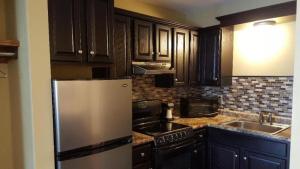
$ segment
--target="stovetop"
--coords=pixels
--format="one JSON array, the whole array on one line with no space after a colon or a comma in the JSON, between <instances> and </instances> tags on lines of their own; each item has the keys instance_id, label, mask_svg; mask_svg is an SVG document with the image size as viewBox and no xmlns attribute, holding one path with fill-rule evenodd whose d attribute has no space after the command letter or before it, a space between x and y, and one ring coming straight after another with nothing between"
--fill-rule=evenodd
<instances>
[{"instance_id":1,"label":"stovetop","mask_svg":"<svg viewBox=\"0 0 300 169\"><path fill-rule=\"evenodd\" d=\"M165 134L176 131L183 129L189 128L189 126L187 126L175 123L169 122L159 121L161 122L156 122L145 125L139 126L134 128L135 131L148 135L153 136L157 136Z\"/></svg>"},{"instance_id":2,"label":"stovetop","mask_svg":"<svg viewBox=\"0 0 300 169\"><path fill-rule=\"evenodd\" d=\"M173 144L177 144L192 137L193 137L193 130L192 128L188 126L170 122L158 121L160 122L154 122L146 124L141 125L134 127L134 131L149 135L154 137L154 145L157 147Z\"/></svg>"}]
</instances>

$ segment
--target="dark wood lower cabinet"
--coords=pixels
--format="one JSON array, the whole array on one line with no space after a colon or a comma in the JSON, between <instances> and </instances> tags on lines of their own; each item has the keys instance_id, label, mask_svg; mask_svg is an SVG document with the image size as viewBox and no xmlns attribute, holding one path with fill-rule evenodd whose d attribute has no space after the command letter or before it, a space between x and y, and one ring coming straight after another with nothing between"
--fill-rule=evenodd
<instances>
[{"instance_id":1,"label":"dark wood lower cabinet","mask_svg":"<svg viewBox=\"0 0 300 169\"><path fill-rule=\"evenodd\" d=\"M214 143L209 145L209 169L239 169L239 151L238 149L222 145L216 144L215 145Z\"/></svg>"},{"instance_id":2,"label":"dark wood lower cabinet","mask_svg":"<svg viewBox=\"0 0 300 169\"><path fill-rule=\"evenodd\" d=\"M249 152L245 152L244 157L241 159L244 161L244 165L245 163L244 169L285 169L286 163L286 161L282 159L276 158L269 156L264 155L256 153Z\"/></svg>"},{"instance_id":3,"label":"dark wood lower cabinet","mask_svg":"<svg viewBox=\"0 0 300 169\"><path fill-rule=\"evenodd\" d=\"M151 169L152 163L151 164L152 158L152 147L150 143L148 144L146 144L138 146L133 147L132 161L133 165L133 169Z\"/></svg>"},{"instance_id":4,"label":"dark wood lower cabinet","mask_svg":"<svg viewBox=\"0 0 300 169\"><path fill-rule=\"evenodd\" d=\"M197 143L195 146L192 159L192 168L190 169L208 169L206 168L207 164L206 160L207 155L207 151L206 147L207 148L205 143Z\"/></svg>"}]
</instances>

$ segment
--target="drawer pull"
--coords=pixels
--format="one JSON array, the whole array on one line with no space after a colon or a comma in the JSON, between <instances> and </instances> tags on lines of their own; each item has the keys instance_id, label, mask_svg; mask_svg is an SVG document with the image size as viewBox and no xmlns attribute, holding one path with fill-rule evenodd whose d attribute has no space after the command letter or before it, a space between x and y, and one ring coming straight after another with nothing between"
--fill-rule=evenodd
<instances>
[{"instance_id":1,"label":"drawer pull","mask_svg":"<svg viewBox=\"0 0 300 169\"><path fill-rule=\"evenodd\" d=\"M199 134L199 138L203 138L205 136L201 134L200 136Z\"/></svg>"},{"instance_id":2,"label":"drawer pull","mask_svg":"<svg viewBox=\"0 0 300 169\"><path fill-rule=\"evenodd\" d=\"M141 158L142 157L145 157L145 153L140 153Z\"/></svg>"},{"instance_id":3,"label":"drawer pull","mask_svg":"<svg viewBox=\"0 0 300 169\"><path fill-rule=\"evenodd\" d=\"M246 162L247 158L247 157L243 157L243 158Z\"/></svg>"},{"instance_id":4,"label":"drawer pull","mask_svg":"<svg viewBox=\"0 0 300 169\"><path fill-rule=\"evenodd\" d=\"M194 154L197 154L199 152L196 150L194 150Z\"/></svg>"},{"instance_id":5,"label":"drawer pull","mask_svg":"<svg viewBox=\"0 0 300 169\"><path fill-rule=\"evenodd\" d=\"M236 154L233 156L236 158L238 158L238 155Z\"/></svg>"}]
</instances>

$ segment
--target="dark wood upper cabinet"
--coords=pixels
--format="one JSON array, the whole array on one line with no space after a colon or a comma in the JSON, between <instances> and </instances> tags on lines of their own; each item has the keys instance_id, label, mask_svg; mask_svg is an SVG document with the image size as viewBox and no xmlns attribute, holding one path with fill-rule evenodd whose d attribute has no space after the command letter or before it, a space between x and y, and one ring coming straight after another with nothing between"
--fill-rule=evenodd
<instances>
[{"instance_id":1,"label":"dark wood upper cabinet","mask_svg":"<svg viewBox=\"0 0 300 169\"><path fill-rule=\"evenodd\" d=\"M156 51L155 49L156 58L154 58L158 61L171 61L172 51L172 30L170 27L161 25L156 25L156 41L155 39L156 45Z\"/></svg>"},{"instance_id":2,"label":"dark wood upper cabinet","mask_svg":"<svg viewBox=\"0 0 300 169\"><path fill-rule=\"evenodd\" d=\"M112 0L86 0L87 4L87 32L88 36L87 37L89 54L88 55L88 62L112 62L113 52L112 53L113 43L113 26L112 22L113 22L112 18L113 14L113 5L114 5Z\"/></svg>"},{"instance_id":3,"label":"dark wood upper cabinet","mask_svg":"<svg viewBox=\"0 0 300 169\"><path fill-rule=\"evenodd\" d=\"M131 43L130 22L130 18L125 16L119 15L115 15L114 20L114 54L115 62L114 60L115 66L115 74L117 78L119 78L132 75L131 74Z\"/></svg>"},{"instance_id":4,"label":"dark wood upper cabinet","mask_svg":"<svg viewBox=\"0 0 300 169\"><path fill-rule=\"evenodd\" d=\"M49 18L50 34L51 56L51 61L78 62L92 62L111 63L113 54L112 50L113 38L113 26L112 22L113 12L113 0L49 0Z\"/></svg>"},{"instance_id":5,"label":"dark wood upper cabinet","mask_svg":"<svg viewBox=\"0 0 300 169\"><path fill-rule=\"evenodd\" d=\"M220 83L219 79L220 77L221 50L221 29L219 28L213 28L211 29L202 31L200 37L201 41L200 56L200 66L201 74L200 72L201 81L201 85L207 85L218 86Z\"/></svg>"},{"instance_id":6,"label":"dark wood upper cabinet","mask_svg":"<svg viewBox=\"0 0 300 169\"><path fill-rule=\"evenodd\" d=\"M51 44L50 42L51 52L51 61L64 61L81 62L83 58L83 53L85 45L83 41L81 41L81 19L82 19L80 11L81 1L79 0L49 0L49 14L50 38Z\"/></svg>"},{"instance_id":7,"label":"dark wood upper cabinet","mask_svg":"<svg viewBox=\"0 0 300 169\"><path fill-rule=\"evenodd\" d=\"M153 60L153 53L154 55L153 46L153 23L139 20L135 20L134 23L134 60L146 61L150 61Z\"/></svg>"},{"instance_id":8,"label":"dark wood upper cabinet","mask_svg":"<svg viewBox=\"0 0 300 169\"><path fill-rule=\"evenodd\" d=\"M174 67L176 71L175 77L175 81L177 85L187 85L188 83L188 75L189 71L188 67L189 57L189 30L183 29L174 29Z\"/></svg>"},{"instance_id":9,"label":"dark wood upper cabinet","mask_svg":"<svg viewBox=\"0 0 300 169\"><path fill-rule=\"evenodd\" d=\"M199 42L199 33L196 31L191 31L190 40L190 50L189 67L189 84L192 85L197 85L200 81L199 72L199 61L200 57L199 52L200 52L199 47L200 43Z\"/></svg>"}]
</instances>

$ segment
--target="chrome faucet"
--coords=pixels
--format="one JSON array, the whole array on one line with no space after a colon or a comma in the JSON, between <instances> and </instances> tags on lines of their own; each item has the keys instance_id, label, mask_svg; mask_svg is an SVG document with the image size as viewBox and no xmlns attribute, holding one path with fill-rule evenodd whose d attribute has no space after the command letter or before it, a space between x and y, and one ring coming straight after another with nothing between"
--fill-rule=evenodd
<instances>
[{"instance_id":1,"label":"chrome faucet","mask_svg":"<svg viewBox=\"0 0 300 169\"><path fill-rule=\"evenodd\" d=\"M267 121L271 126L273 123L273 113L269 113L268 116Z\"/></svg>"},{"instance_id":2,"label":"chrome faucet","mask_svg":"<svg viewBox=\"0 0 300 169\"><path fill-rule=\"evenodd\" d=\"M264 114L265 113L261 112L259 114L259 123L262 124L263 124L265 120L264 118Z\"/></svg>"}]
</instances>

